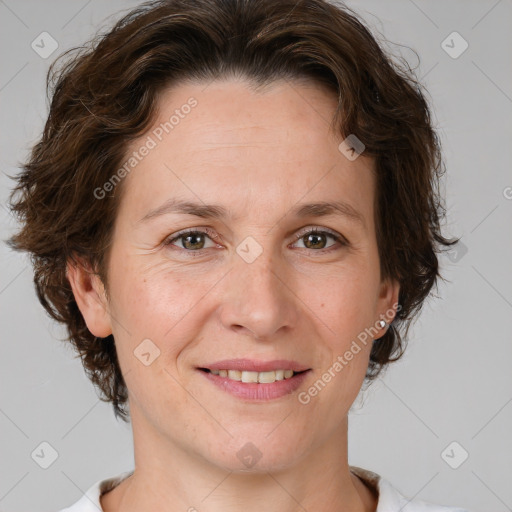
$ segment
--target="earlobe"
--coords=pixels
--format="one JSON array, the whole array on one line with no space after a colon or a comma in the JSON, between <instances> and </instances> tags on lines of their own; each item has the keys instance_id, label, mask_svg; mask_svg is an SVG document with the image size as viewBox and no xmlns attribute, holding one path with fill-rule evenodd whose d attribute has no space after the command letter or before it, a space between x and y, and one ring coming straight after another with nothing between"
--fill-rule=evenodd
<instances>
[{"instance_id":1,"label":"earlobe","mask_svg":"<svg viewBox=\"0 0 512 512\"><path fill-rule=\"evenodd\" d=\"M112 331L107 301L103 284L99 276L92 271L91 266L80 259L76 262L71 260L67 262L66 274L79 309L90 332L95 336L103 338L112 334Z\"/></svg>"}]
</instances>

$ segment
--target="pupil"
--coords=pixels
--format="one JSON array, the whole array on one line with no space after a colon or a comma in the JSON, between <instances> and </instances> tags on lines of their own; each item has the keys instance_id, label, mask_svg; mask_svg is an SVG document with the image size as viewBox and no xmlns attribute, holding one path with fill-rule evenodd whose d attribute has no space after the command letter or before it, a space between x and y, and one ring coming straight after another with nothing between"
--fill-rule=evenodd
<instances>
[{"instance_id":1,"label":"pupil","mask_svg":"<svg viewBox=\"0 0 512 512\"><path fill-rule=\"evenodd\" d=\"M307 242L305 245L309 248L308 245L310 240L313 239L320 239L320 242L314 242L313 240L313 246L315 246L319 243L322 243L324 235L318 234L310 234L306 236ZM323 248L323 245L325 245L324 243L321 248Z\"/></svg>"},{"instance_id":2,"label":"pupil","mask_svg":"<svg viewBox=\"0 0 512 512\"><path fill-rule=\"evenodd\" d=\"M199 234L191 234L184 236L184 247L194 249L199 248L195 245L197 244L201 244L201 242L193 242L189 243L190 238L191 239L198 239L202 238L203 235Z\"/></svg>"}]
</instances>

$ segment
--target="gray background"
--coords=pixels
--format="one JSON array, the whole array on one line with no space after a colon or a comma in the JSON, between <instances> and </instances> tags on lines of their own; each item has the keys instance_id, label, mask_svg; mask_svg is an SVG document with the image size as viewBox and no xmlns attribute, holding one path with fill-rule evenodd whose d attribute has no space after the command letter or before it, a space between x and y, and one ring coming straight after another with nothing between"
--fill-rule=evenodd
<instances>
[{"instance_id":1,"label":"gray background","mask_svg":"<svg viewBox=\"0 0 512 512\"><path fill-rule=\"evenodd\" d=\"M350 418L349 463L378 472L408 496L482 512L512 510L512 366L512 294L512 192L511 151L512 143L511 0L473 1L368 0L350 3L373 27L393 42L388 49L407 58L412 68L419 63L410 46L421 56L417 73L430 92L448 170L445 181L448 213L445 234L462 236L462 250L440 259L448 284L439 283L438 298L430 298L412 332L405 357L355 402ZM63 341L64 331L46 316L35 295L28 257L9 251L2 243L0 285L1 349L0 424L1 432L0 511L52 511L73 503L96 481L133 468L130 427L115 420L110 406L100 401L69 346ZM33 1L0 0L0 30L2 61L0 68L1 135L1 234L4 240L16 225L4 205L12 183L5 174L16 174L18 165L38 137L47 113L44 80L48 64L61 52L85 41L114 14L139 2L89 0ZM60 46L48 59L41 58L30 45L42 31L48 31ZM440 44L455 30L468 42L469 48L456 59L447 54ZM49 469L42 469L30 455L46 440L59 454ZM466 450L469 456L456 470L449 466L460 464ZM462 41L455 39L452 45L457 52ZM444 449L455 440L454 451Z\"/></svg>"}]
</instances>

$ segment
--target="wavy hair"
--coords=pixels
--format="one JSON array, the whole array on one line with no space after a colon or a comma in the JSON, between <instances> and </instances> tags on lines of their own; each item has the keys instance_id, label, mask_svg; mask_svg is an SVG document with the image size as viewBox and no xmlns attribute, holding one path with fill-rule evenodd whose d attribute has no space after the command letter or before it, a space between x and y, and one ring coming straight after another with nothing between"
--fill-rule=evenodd
<instances>
[{"instance_id":1,"label":"wavy hair","mask_svg":"<svg viewBox=\"0 0 512 512\"><path fill-rule=\"evenodd\" d=\"M7 241L12 249L31 252L36 293L41 303L52 318L66 325L69 338L82 361L86 374L100 391L100 399L113 404L115 416L128 421L128 391L119 366L113 335L98 339L88 329L76 303L66 273L67 261L85 260L108 288L107 262L113 227L121 196L122 182L102 200L93 199L93 191L104 184L124 160L129 142L144 133L155 119L158 96L165 88L186 79L209 81L232 75L242 76L258 86L280 79L295 80L306 78L327 86L339 101L330 126L343 136L354 134L365 146L364 155L374 157L376 177L375 222L382 278L396 278L400 284L398 312L383 337L373 342L366 379L370 383L387 364L400 358L405 349L408 330L440 275L437 253L458 241L443 238L439 224L445 214L438 183L445 170L439 142L424 91L407 62L387 54L357 14L344 5L321 0L162 0L145 3L127 13L105 33L99 33L84 46L70 49L51 64L47 77L47 94L50 101L49 114L40 140L34 145L16 180L8 205L21 223L21 229Z\"/></svg>"}]
</instances>

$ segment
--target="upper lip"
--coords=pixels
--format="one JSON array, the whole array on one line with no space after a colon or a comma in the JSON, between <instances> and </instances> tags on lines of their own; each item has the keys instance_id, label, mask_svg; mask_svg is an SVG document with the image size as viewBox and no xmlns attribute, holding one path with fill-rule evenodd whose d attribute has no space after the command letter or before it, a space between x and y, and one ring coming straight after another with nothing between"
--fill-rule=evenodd
<instances>
[{"instance_id":1,"label":"upper lip","mask_svg":"<svg viewBox=\"0 0 512 512\"><path fill-rule=\"evenodd\" d=\"M309 368L295 361L282 359L266 361L246 359L229 359L207 364L200 367L212 370L228 370L251 371L259 372L272 371L283 369L284 370L289 369L298 372L308 370Z\"/></svg>"}]
</instances>

